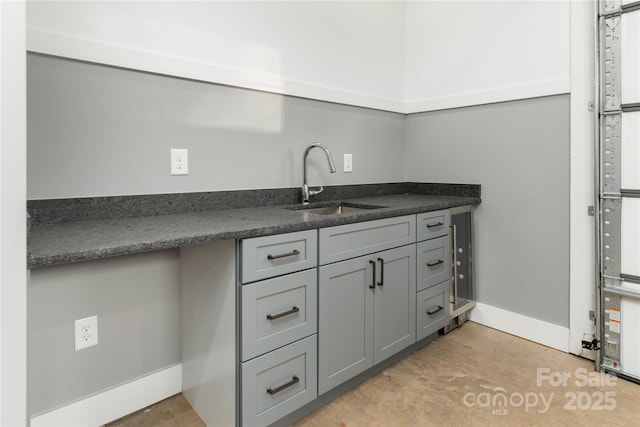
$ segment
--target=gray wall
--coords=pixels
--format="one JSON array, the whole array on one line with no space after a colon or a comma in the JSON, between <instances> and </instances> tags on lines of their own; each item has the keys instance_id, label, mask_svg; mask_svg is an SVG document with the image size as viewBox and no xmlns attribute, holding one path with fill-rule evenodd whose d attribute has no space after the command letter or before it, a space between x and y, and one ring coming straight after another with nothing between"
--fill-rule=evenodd
<instances>
[{"instance_id":1,"label":"gray wall","mask_svg":"<svg viewBox=\"0 0 640 427\"><path fill-rule=\"evenodd\" d=\"M480 302L565 327L569 327L569 199L570 159L569 94L411 115L406 120L407 180L458 183L476 183L482 185L482 203L476 211L476 248L477 298Z\"/></svg>"},{"instance_id":2,"label":"gray wall","mask_svg":"<svg viewBox=\"0 0 640 427\"><path fill-rule=\"evenodd\" d=\"M403 115L141 73L39 55L28 54L28 199L143 194L298 186L301 182L301 156L306 144L317 140L330 146L340 172L330 176L320 152L311 156L310 184L348 184L415 181L481 184L483 202L476 211L477 265L477 297L480 302L563 326L569 326L569 95L564 95L411 115ZM179 257L177 250L143 254L33 270L28 291L29 393L30 414L35 415L180 362ZM95 314L99 316L100 346L77 352L73 351L73 320ZM191 175L172 177L169 173L169 148L189 148ZM354 174L342 174L342 153L354 154Z\"/></svg>"},{"instance_id":3,"label":"gray wall","mask_svg":"<svg viewBox=\"0 0 640 427\"><path fill-rule=\"evenodd\" d=\"M337 174L329 174L325 159L318 150L310 156L309 184L353 184L404 181L404 115L266 93L120 69L29 53L27 66L28 138L28 199L35 199L290 187L300 186L302 181L302 154L307 144L316 141L326 144L332 152L338 169ZM189 176L170 176L170 148L189 148ZM342 173L343 153L353 153L354 173Z\"/></svg>"},{"instance_id":4,"label":"gray wall","mask_svg":"<svg viewBox=\"0 0 640 427\"><path fill-rule=\"evenodd\" d=\"M175 249L32 270L28 291L28 398L29 412L33 416L176 364L181 362L180 330L179 250ZM74 351L74 320L83 318L98 314L98 345L78 351Z\"/></svg>"}]
</instances>

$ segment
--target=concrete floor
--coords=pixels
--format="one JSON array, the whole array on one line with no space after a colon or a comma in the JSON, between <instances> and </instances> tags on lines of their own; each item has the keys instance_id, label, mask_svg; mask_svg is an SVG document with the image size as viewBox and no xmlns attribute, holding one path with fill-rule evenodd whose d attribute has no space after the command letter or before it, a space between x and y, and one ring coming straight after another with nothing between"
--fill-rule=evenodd
<instances>
[{"instance_id":1,"label":"concrete floor","mask_svg":"<svg viewBox=\"0 0 640 427\"><path fill-rule=\"evenodd\" d=\"M468 321L461 327L442 337L300 421L295 427L403 426L640 426L640 385L596 373L593 369L593 362L530 342ZM109 424L108 427L147 426L204 426L182 395L178 395Z\"/></svg>"}]
</instances>

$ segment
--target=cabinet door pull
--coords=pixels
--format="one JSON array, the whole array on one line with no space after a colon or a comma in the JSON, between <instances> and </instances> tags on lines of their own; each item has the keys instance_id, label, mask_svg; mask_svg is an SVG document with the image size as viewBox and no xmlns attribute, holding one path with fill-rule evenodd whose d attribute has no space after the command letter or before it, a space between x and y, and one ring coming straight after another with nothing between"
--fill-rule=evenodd
<instances>
[{"instance_id":1,"label":"cabinet door pull","mask_svg":"<svg viewBox=\"0 0 640 427\"><path fill-rule=\"evenodd\" d=\"M427 265L429 267L433 267L444 263L444 260L440 259L439 260L432 262L427 262L426 266Z\"/></svg>"},{"instance_id":2,"label":"cabinet door pull","mask_svg":"<svg viewBox=\"0 0 640 427\"><path fill-rule=\"evenodd\" d=\"M291 310L286 311L275 315L267 314L266 317L269 320L273 320L290 315L296 313L297 313L301 310L296 306L293 306Z\"/></svg>"},{"instance_id":3,"label":"cabinet door pull","mask_svg":"<svg viewBox=\"0 0 640 427\"><path fill-rule=\"evenodd\" d=\"M270 388L266 390L268 394L273 395L279 392L284 390L289 387L299 383L299 379L295 374L292 378L292 380L274 389Z\"/></svg>"},{"instance_id":4,"label":"cabinet door pull","mask_svg":"<svg viewBox=\"0 0 640 427\"><path fill-rule=\"evenodd\" d=\"M439 227L445 225L441 222L436 222L438 223L427 224L426 227L429 228Z\"/></svg>"},{"instance_id":5,"label":"cabinet door pull","mask_svg":"<svg viewBox=\"0 0 640 427\"><path fill-rule=\"evenodd\" d=\"M378 286L383 286L384 284L384 259L383 259L379 257L378 258L377 260L380 262L380 281L378 284Z\"/></svg>"},{"instance_id":6,"label":"cabinet door pull","mask_svg":"<svg viewBox=\"0 0 640 427\"><path fill-rule=\"evenodd\" d=\"M373 277L371 285L368 287L371 289L375 289L376 281L376 268L375 261L371 260L369 260L369 263L372 264L373 273Z\"/></svg>"},{"instance_id":7,"label":"cabinet door pull","mask_svg":"<svg viewBox=\"0 0 640 427\"><path fill-rule=\"evenodd\" d=\"M427 310L427 314L432 315L444 309L445 308L441 305L438 305L436 309L436 307L433 307Z\"/></svg>"},{"instance_id":8,"label":"cabinet door pull","mask_svg":"<svg viewBox=\"0 0 640 427\"><path fill-rule=\"evenodd\" d=\"M293 251L286 253L277 255L273 255L269 254L267 257L268 260L274 260L286 257L299 255L300 253L300 251L296 249L293 250Z\"/></svg>"}]
</instances>

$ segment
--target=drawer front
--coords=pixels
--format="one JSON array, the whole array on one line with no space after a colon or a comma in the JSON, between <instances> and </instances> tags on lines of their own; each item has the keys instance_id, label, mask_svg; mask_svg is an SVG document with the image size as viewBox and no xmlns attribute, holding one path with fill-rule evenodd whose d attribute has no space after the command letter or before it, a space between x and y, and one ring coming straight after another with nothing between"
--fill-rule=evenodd
<instances>
[{"instance_id":1,"label":"drawer front","mask_svg":"<svg viewBox=\"0 0 640 427\"><path fill-rule=\"evenodd\" d=\"M417 253L418 257L417 272L417 290L419 291L435 285L449 279L451 274L451 244L449 236L446 236L417 243Z\"/></svg>"},{"instance_id":2,"label":"drawer front","mask_svg":"<svg viewBox=\"0 0 640 427\"><path fill-rule=\"evenodd\" d=\"M315 267L317 263L317 230L312 230L241 240L241 259L242 283L248 283L254 281Z\"/></svg>"},{"instance_id":3,"label":"drawer front","mask_svg":"<svg viewBox=\"0 0 640 427\"><path fill-rule=\"evenodd\" d=\"M242 347L241 352L243 361L250 359L310 335L317 332L317 269L312 269L246 285L241 287L242 309L241 323Z\"/></svg>"},{"instance_id":4,"label":"drawer front","mask_svg":"<svg viewBox=\"0 0 640 427\"><path fill-rule=\"evenodd\" d=\"M319 258L322 265L360 256L416 242L415 215L405 216L325 228L319 230Z\"/></svg>"},{"instance_id":5,"label":"drawer front","mask_svg":"<svg viewBox=\"0 0 640 427\"><path fill-rule=\"evenodd\" d=\"M267 425L272 423L310 402L317 397L317 352L316 335L311 336L247 362L241 364L242 387L241 416L241 425L250 426Z\"/></svg>"},{"instance_id":6,"label":"drawer front","mask_svg":"<svg viewBox=\"0 0 640 427\"><path fill-rule=\"evenodd\" d=\"M417 340L422 339L444 327L449 322L449 316L450 280L447 281L430 288L417 293Z\"/></svg>"},{"instance_id":7,"label":"drawer front","mask_svg":"<svg viewBox=\"0 0 640 427\"><path fill-rule=\"evenodd\" d=\"M421 241L443 236L449 234L450 226L450 214L448 210L442 210L438 211L428 212L417 215L417 240Z\"/></svg>"}]
</instances>

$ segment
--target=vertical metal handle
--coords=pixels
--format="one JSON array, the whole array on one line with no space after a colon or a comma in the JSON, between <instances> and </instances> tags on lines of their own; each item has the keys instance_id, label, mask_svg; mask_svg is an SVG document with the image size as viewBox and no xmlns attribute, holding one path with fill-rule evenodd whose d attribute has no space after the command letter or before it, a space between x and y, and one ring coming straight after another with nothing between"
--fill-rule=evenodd
<instances>
[{"instance_id":1,"label":"vertical metal handle","mask_svg":"<svg viewBox=\"0 0 640 427\"><path fill-rule=\"evenodd\" d=\"M384 284L384 258L383 260L380 256L376 259L380 262L380 281L378 284L378 286L383 286Z\"/></svg>"},{"instance_id":2,"label":"vertical metal handle","mask_svg":"<svg viewBox=\"0 0 640 427\"><path fill-rule=\"evenodd\" d=\"M458 305L458 285L457 280L458 276L457 271L457 249L456 251L457 243L457 228L456 224L452 224L452 235L453 243L452 241L453 257L453 273L452 284L453 290L454 306Z\"/></svg>"},{"instance_id":3,"label":"vertical metal handle","mask_svg":"<svg viewBox=\"0 0 640 427\"><path fill-rule=\"evenodd\" d=\"M376 281L376 268L375 261L371 260L369 260L369 264L372 264L373 274L372 282L370 286L368 287L371 289L375 289Z\"/></svg>"}]
</instances>

